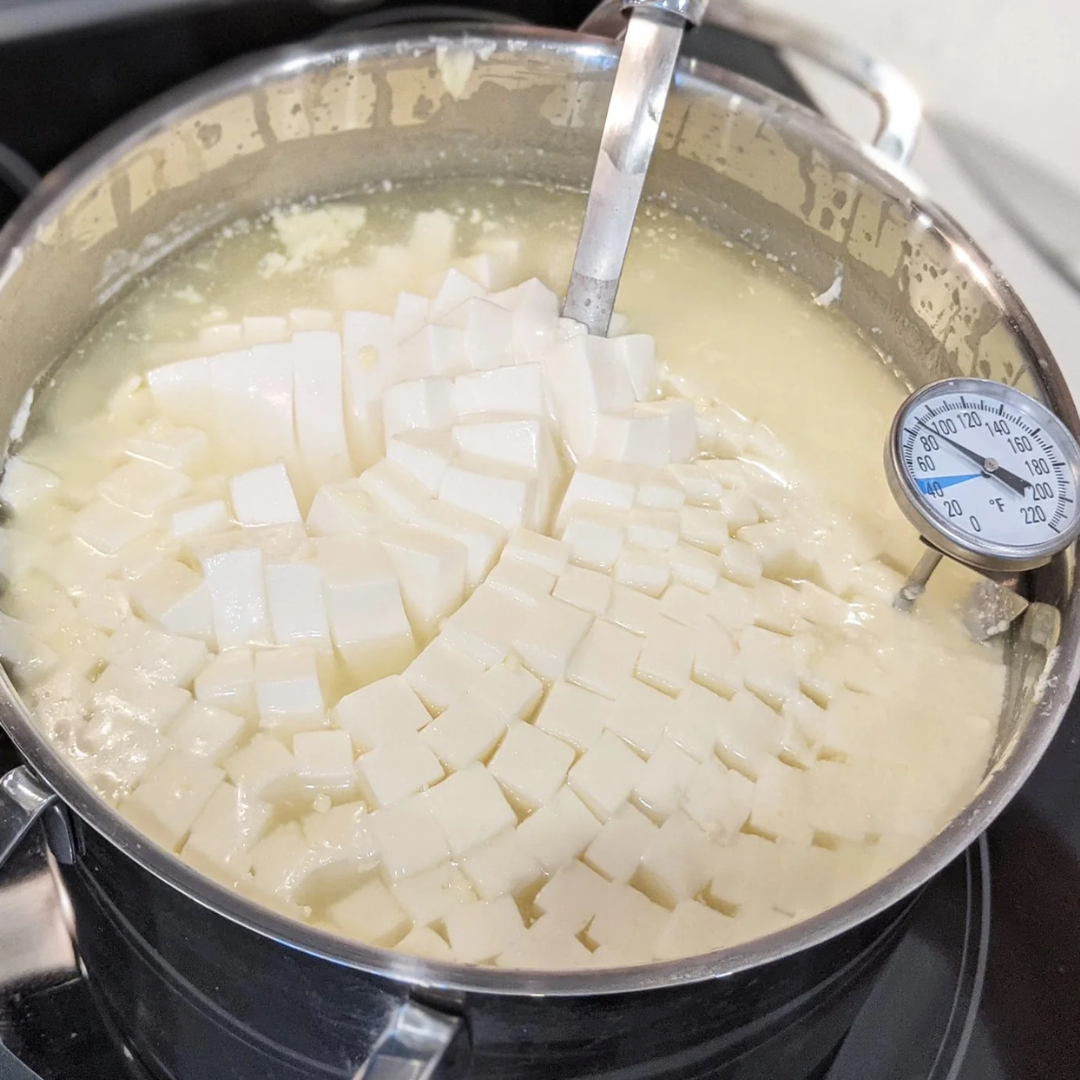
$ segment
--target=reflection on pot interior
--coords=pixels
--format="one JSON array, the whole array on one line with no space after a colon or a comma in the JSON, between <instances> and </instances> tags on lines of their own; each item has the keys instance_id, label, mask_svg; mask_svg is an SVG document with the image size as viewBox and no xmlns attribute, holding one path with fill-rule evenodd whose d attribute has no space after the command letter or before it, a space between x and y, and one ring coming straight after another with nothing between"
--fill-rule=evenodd
<instances>
[{"instance_id":1,"label":"reflection on pot interior","mask_svg":"<svg viewBox=\"0 0 1080 1080\"><path fill-rule=\"evenodd\" d=\"M816 300L778 264L753 256L658 204L641 212L610 340L589 337L558 314L584 202L579 195L529 188L474 186L377 190L343 203L290 207L234 224L175 258L113 308L39 396L4 481L2 653L37 721L69 763L134 825L205 873L262 903L341 935L434 958L534 969L641 964L742 943L830 907L902 863L964 805L983 776L996 729L1006 673L1000 648L971 642L955 607L971 576L946 566L914 615L895 613L890 601L919 545L891 502L880 467L883 438L905 388L884 359L830 304L843 282Z\"/></svg>"}]
</instances>

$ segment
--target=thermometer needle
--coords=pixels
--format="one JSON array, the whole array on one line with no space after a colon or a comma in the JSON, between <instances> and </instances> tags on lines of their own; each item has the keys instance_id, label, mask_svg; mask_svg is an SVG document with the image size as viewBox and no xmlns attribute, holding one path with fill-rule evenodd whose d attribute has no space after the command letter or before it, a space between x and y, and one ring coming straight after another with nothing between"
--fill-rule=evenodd
<instances>
[{"instance_id":1,"label":"thermometer needle","mask_svg":"<svg viewBox=\"0 0 1080 1080\"><path fill-rule=\"evenodd\" d=\"M1002 468L991 458L986 458L981 454L962 445L942 433L920 419L919 423L936 436L950 445L980 466L984 474L996 478L1012 490L1023 496L1032 484L1008 470Z\"/></svg>"}]
</instances>

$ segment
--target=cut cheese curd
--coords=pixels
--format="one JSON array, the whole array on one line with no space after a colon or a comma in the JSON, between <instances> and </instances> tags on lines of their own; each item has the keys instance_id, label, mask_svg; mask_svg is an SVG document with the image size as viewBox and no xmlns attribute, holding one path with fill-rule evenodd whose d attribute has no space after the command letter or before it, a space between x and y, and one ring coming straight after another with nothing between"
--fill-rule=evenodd
<instances>
[{"instance_id":1,"label":"cut cheese curd","mask_svg":"<svg viewBox=\"0 0 1080 1080\"><path fill-rule=\"evenodd\" d=\"M878 454L885 427L834 445L841 466L797 424L790 399L832 354L878 418L900 394L841 321L659 211L645 210L621 297L635 331L603 340L559 316L558 291L572 246L574 213L542 227L564 196L524 194L500 217L476 191L439 208L410 213L407 202L282 213L185 255L111 319L42 411L44 424L8 458L0 490L6 510L0 652L42 729L85 780L151 839L242 894L347 937L437 960L559 970L650 962L727 947L791 924L856 893L922 846L970 797L985 771L1004 689L1001 652L968 640L953 609L949 573L912 616L891 609L896 569L911 551L860 461ZM700 279L723 277L747 306L703 322ZM174 296L209 275L222 283L220 306L198 313ZM150 342L118 330L123 317L147 328ZM788 320L786 356L769 327ZM836 486L837 468L863 495ZM765 320L755 287L776 307Z\"/></svg>"}]
</instances>

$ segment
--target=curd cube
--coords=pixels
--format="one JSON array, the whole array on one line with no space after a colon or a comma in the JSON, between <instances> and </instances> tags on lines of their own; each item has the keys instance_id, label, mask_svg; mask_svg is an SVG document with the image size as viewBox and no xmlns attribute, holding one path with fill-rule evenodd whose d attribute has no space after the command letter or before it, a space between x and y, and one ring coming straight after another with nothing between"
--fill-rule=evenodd
<instances>
[{"instance_id":1,"label":"curd cube","mask_svg":"<svg viewBox=\"0 0 1080 1080\"><path fill-rule=\"evenodd\" d=\"M182 852L183 857L197 866L208 866L209 870L225 869L232 875L238 876L246 873L250 867L250 850L267 829L273 814L273 806L261 800L248 798L231 784L224 782L217 787L193 823Z\"/></svg>"},{"instance_id":2,"label":"curd cube","mask_svg":"<svg viewBox=\"0 0 1080 1080\"><path fill-rule=\"evenodd\" d=\"M453 444L448 434L441 430L410 429L399 433L387 442L386 457L409 475L432 496L438 492L453 452Z\"/></svg>"},{"instance_id":3,"label":"curd cube","mask_svg":"<svg viewBox=\"0 0 1080 1080\"><path fill-rule=\"evenodd\" d=\"M557 795L519 825L517 832L522 844L548 875L555 872L581 853L600 830L600 823L568 786L563 786Z\"/></svg>"},{"instance_id":4,"label":"curd cube","mask_svg":"<svg viewBox=\"0 0 1080 1080\"><path fill-rule=\"evenodd\" d=\"M494 522L450 504L435 500L428 503L417 512L411 522L419 528L458 541L466 548L466 588L472 590L485 578L493 565L506 538L505 530Z\"/></svg>"},{"instance_id":5,"label":"curd cube","mask_svg":"<svg viewBox=\"0 0 1080 1080\"><path fill-rule=\"evenodd\" d=\"M449 850L443 829L432 813L429 804L419 796L413 796L370 814L368 821L370 833L391 881L396 882L435 867L448 860Z\"/></svg>"},{"instance_id":6,"label":"curd cube","mask_svg":"<svg viewBox=\"0 0 1080 1080\"><path fill-rule=\"evenodd\" d=\"M515 559L532 565L547 573L558 576L565 571L569 558L569 547L561 540L522 528L517 528L511 532L504 549L504 559Z\"/></svg>"},{"instance_id":7,"label":"curd cube","mask_svg":"<svg viewBox=\"0 0 1080 1080\"><path fill-rule=\"evenodd\" d=\"M658 620L661 610L657 599L622 584L615 584L612 589L610 601L603 615L604 619L632 632L640 637L645 636Z\"/></svg>"},{"instance_id":8,"label":"curd cube","mask_svg":"<svg viewBox=\"0 0 1080 1080\"><path fill-rule=\"evenodd\" d=\"M611 623L597 619L592 624L569 664L566 675L567 680L612 700L616 698L620 688L633 674L642 646L641 638L626 630Z\"/></svg>"},{"instance_id":9,"label":"curd cube","mask_svg":"<svg viewBox=\"0 0 1080 1080\"><path fill-rule=\"evenodd\" d=\"M186 837L193 823L225 776L223 771L206 760L180 750L172 750L143 777L142 781L120 807L121 813L157 843L168 849L175 849Z\"/></svg>"},{"instance_id":10,"label":"curd cube","mask_svg":"<svg viewBox=\"0 0 1080 1080\"><path fill-rule=\"evenodd\" d=\"M316 330L299 332L293 335L293 381L295 427L299 451L314 486L341 479L353 474L345 432L344 417L342 345L340 335L332 331Z\"/></svg>"},{"instance_id":11,"label":"curd cube","mask_svg":"<svg viewBox=\"0 0 1080 1080\"><path fill-rule=\"evenodd\" d=\"M368 828L369 817L363 803L358 801L334 805L324 812L313 812L303 818L302 827L305 840L318 857L320 863L330 865L335 859L353 864L359 869L371 869L378 858L378 851Z\"/></svg>"},{"instance_id":12,"label":"curd cube","mask_svg":"<svg viewBox=\"0 0 1080 1080\"><path fill-rule=\"evenodd\" d=\"M616 583L646 594L652 597L659 597L667 587L671 577L671 568L660 553L647 550L636 545L628 544L621 549L613 570L613 578Z\"/></svg>"},{"instance_id":13,"label":"curd cube","mask_svg":"<svg viewBox=\"0 0 1080 1080\"><path fill-rule=\"evenodd\" d=\"M264 572L267 606L274 639L279 646L309 646L320 653L329 653L332 649L330 630L323 594L323 582L319 567L315 562L270 562L265 565Z\"/></svg>"},{"instance_id":14,"label":"curd cube","mask_svg":"<svg viewBox=\"0 0 1080 1080\"><path fill-rule=\"evenodd\" d=\"M532 887L543 878L543 870L515 829L508 829L486 843L471 850L462 858L460 866L482 900L496 899L500 896L517 894Z\"/></svg>"},{"instance_id":15,"label":"curd cube","mask_svg":"<svg viewBox=\"0 0 1080 1080\"><path fill-rule=\"evenodd\" d=\"M448 466L439 490L439 500L491 521L507 530L523 525L533 527L537 524L535 507L536 479L534 471L513 464L463 456L459 456Z\"/></svg>"},{"instance_id":16,"label":"curd cube","mask_svg":"<svg viewBox=\"0 0 1080 1080\"><path fill-rule=\"evenodd\" d=\"M485 668L481 662L453 647L439 637L423 650L404 670L403 676L432 713L439 714L466 694L475 683Z\"/></svg>"},{"instance_id":17,"label":"curd cube","mask_svg":"<svg viewBox=\"0 0 1080 1080\"><path fill-rule=\"evenodd\" d=\"M694 896L705 888L712 874L714 846L704 832L689 817L677 812L665 821L642 853L640 864L632 880L633 884L653 900L669 908Z\"/></svg>"},{"instance_id":18,"label":"curd cube","mask_svg":"<svg viewBox=\"0 0 1080 1080\"><path fill-rule=\"evenodd\" d=\"M397 882L392 887L393 896L406 911L416 927L424 927L444 919L450 911L462 904L473 902L478 898L466 876L455 865L444 863L432 869Z\"/></svg>"},{"instance_id":19,"label":"curd cube","mask_svg":"<svg viewBox=\"0 0 1080 1080\"><path fill-rule=\"evenodd\" d=\"M168 732L168 736L172 745L197 757L205 758L217 764L237 748L246 731L245 721L240 717L224 710L193 702L177 715Z\"/></svg>"},{"instance_id":20,"label":"curd cube","mask_svg":"<svg viewBox=\"0 0 1080 1080\"><path fill-rule=\"evenodd\" d=\"M200 560L204 576L209 587L215 637L219 648L224 649L269 641L270 631L265 592L263 553L256 546L222 551L204 557Z\"/></svg>"},{"instance_id":21,"label":"curd cube","mask_svg":"<svg viewBox=\"0 0 1080 1080\"><path fill-rule=\"evenodd\" d=\"M446 914L445 923L450 944L456 958L465 963L477 963L493 959L512 945L526 931L519 911L512 897L504 896L498 899L457 906Z\"/></svg>"},{"instance_id":22,"label":"curd cube","mask_svg":"<svg viewBox=\"0 0 1080 1080\"><path fill-rule=\"evenodd\" d=\"M292 741L297 777L302 784L322 790L342 790L352 787L355 778L352 745L347 733L343 731L329 730L297 733Z\"/></svg>"},{"instance_id":23,"label":"curd cube","mask_svg":"<svg viewBox=\"0 0 1080 1080\"><path fill-rule=\"evenodd\" d=\"M739 690L727 704L718 698L715 752L728 767L740 771L751 780L757 780L760 772L781 750L781 734L784 725L780 717L757 697L747 690Z\"/></svg>"},{"instance_id":24,"label":"curd cube","mask_svg":"<svg viewBox=\"0 0 1080 1080\"><path fill-rule=\"evenodd\" d=\"M641 649L636 668L637 677L644 682L665 693L676 696L690 685L695 651L694 634L691 629L666 620L661 620L649 632Z\"/></svg>"},{"instance_id":25,"label":"curd cube","mask_svg":"<svg viewBox=\"0 0 1080 1080\"><path fill-rule=\"evenodd\" d=\"M535 726L583 752L595 745L613 714L612 703L600 695L568 682L560 680L553 684L535 720Z\"/></svg>"},{"instance_id":26,"label":"curd cube","mask_svg":"<svg viewBox=\"0 0 1080 1080\"><path fill-rule=\"evenodd\" d=\"M386 807L420 791L442 779L444 771L433 751L414 734L380 745L360 756L357 765L365 796L372 805Z\"/></svg>"},{"instance_id":27,"label":"curd cube","mask_svg":"<svg viewBox=\"0 0 1080 1080\"><path fill-rule=\"evenodd\" d=\"M167 504L184 496L191 487L191 480L185 473L143 460L132 460L106 477L99 486L100 494L112 503L139 515L147 516L153 514Z\"/></svg>"},{"instance_id":28,"label":"curd cube","mask_svg":"<svg viewBox=\"0 0 1080 1080\"><path fill-rule=\"evenodd\" d=\"M506 552L485 580L487 585L507 594L517 601L530 604L543 597L551 595L556 579L554 575L532 564L516 558L506 556Z\"/></svg>"},{"instance_id":29,"label":"curd cube","mask_svg":"<svg viewBox=\"0 0 1080 1080\"><path fill-rule=\"evenodd\" d=\"M196 676L194 684L196 698L203 704L229 711L247 719L257 719L258 713L254 685L255 676L252 652L247 648L231 649L211 657L205 667Z\"/></svg>"},{"instance_id":30,"label":"curd cube","mask_svg":"<svg viewBox=\"0 0 1080 1080\"><path fill-rule=\"evenodd\" d=\"M223 530L229 525L229 511L224 499L193 499L177 505L168 515L168 528L171 535L176 538Z\"/></svg>"},{"instance_id":31,"label":"curd cube","mask_svg":"<svg viewBox=\"0 0 1080 1080\"><path fill-rule=\"evenodd\" d=\"M288 646L256 652L254 659L255 693L260 722L263 728L283 730L302 730L324 726L326 722L326 709L318 674L315 650L307 646Z\"/></svg>"},{"instance_id":32,"label":"curd cube","mask_svg":"<svg viewBox=\"0 0 1080 1080\"><path fill-rule=\"evenodd\" d=\"M205 424L211 409L210 371L209 362L206 358L194 358L163 365L147 372L147 383L156 407L177 424Z\"/></svg>"},{"instance_id":33,"label":"curd cube","mask_svg":"<svg viewBox=\"0 0 1080 1080\"><path fill-rule=\"evenodd\" d=\"M655 956L657 960L668 960L691 956L697 956L738 943L743 940L738 920L715 911L703 904L692 900L684 900L677 904L666 922L656 943Z\"/></svg>"},{"instance_id":34,"label":"curd cube","mask_svg":"<svg viewBox=\"0 0 1080 1080\"><path fill-rule=\"evenodd\" d=\"M16 512L23 511L61 484L61 480L55 473L41 466L32 463L16 455L8 458L4 466L3 475L0 485L0 502Z\"/></svg>"},{"instance_id":35,"label":"curd cube","mask_svg":"<svg viewBox=\"0 0 1080 1080\"><path fill-rule=\"evenodd\" d=\"M229 478L229 488L231 501L236 519L241 526L252 526L285 524L302 520L290 479L284 465L279 462L250 470Z\"/></svg>"},{"instance_id":36,"label":"curd cube","mask_svg":"<svg viewBox=\"0 0 1080 1080\"><path fill-rule=\"evenodd\" d=\"M478 761L448 777L429 791L426 797L433 813L442 825L452 856L457 858L516 825L517 819L495 779Z\"/></svg>"},{"instance_id":37,"label":"curd cube","mask_svg":"<svg viewBox=\"0 0 1080 1080\"><path fill-rule=\"evenodd\" d=\"M514 631L528 615L531 607L516 600L511 596L485 583L479 587L465 603L443 623L441 637L446 643L481 662L487 667L501 662L511 650Z\"/></svg>"},{"instance_id":38,"label":"curd cube","mask_svg":"<svg viewBox=\"0 0 1080 1080\"><path fill-rule=\"evenodd\" d=\"M545 806L552 800L564 781L576 754L571 747L534 726L516 720L510 723L505 737L488 766L491 773L499 782L516 804L530 810Z\"/></svg>"},{"instance_id":39,"label":"curd cube","mask_svg":"<svg viewBox=\"0 0 1080 1080\"><path fill-rule=\"evenodd\" d=\"M367 882L354 892L330 905L328 909L328 914L332 922L348 935L370 944L388 948L396 944L409 930L411 921L405 909L400 905L391 892L381 881L373 880Z\"/></svg>"},{"instance_id":40,"label":"curd cube","mask_svg":"<svg viewBox=\"0 0 1080 1080\"><path fill-rule=\"evenodd\" d=\"M456 419L489 413L541 417L545 416L544 383L540 364L527 363L460 375L454 380L450 401L451 410Z\"/></svg>"},{"instance_id":41,"label":"curd cube","mask_svg":"<svg viewBox=\"0 0 1080 1080\"><path fill-rule=\"evenodd\" d=\"M89 685L91 702L95 715L112 714L158 731L164 730L176 716L190 704L191 696L186 690L172 685L148 682L139 672L116 665L109 665L93 684Z\"/></svg>"},{"instance_id":42,"label":"curd cube","mask_svg":"<svg viewBox=\"0 0 1080 1080\"><path fill-rule=\"evenodd\" d=\"M395 946L397 951L422 958L432 960L450 962L454 961L454 955L445 939L438 933L429 927L425 926L415 926Z\"/></svg>"},{"instance_id":43,"label":"curd cube","mask_svg":"<svg viewBox=\"0 0 1080 1080\"><path fill-rule=\"evenodd\" d=\"M396 359L392 317L365 311L345 311L342 320L344 380L345 424L349 449L355 464L363 468L383 456L384 449L381 400L383 392L391 383Z\"/></svg>"},{"instance_id":44,"label":"curd cube","mask_svg":"<svg viewBox=\"0 0 1080 1080\"><path fill-rule=\"evenodd\" d=\"M713 755L717 714L727 707L727 703L710 691L691 683L680 694L671 713L666 718L664 734L666 738L677 745L697 761L702 762L709 760Z\"/></svg>"},{"instance_id":45,"label":"curd cube","mask_svg":"<svg viewBox=\"0 0 1080 1080\"><path fill-rule=\"evenodd\" d=\"M72 537L104 555L114 555L133 542L153 532L155 525L154 517L141 515L103 499L96 499L85 506L76 513L71 526Z\"/></svg>"},{"instance_id":46,"label":"curd cube","mask_svg":"<svg viewBox=\"0 0 1080 1080\"><path fill-rule=\"evenodd\" d=\"M562 532L562 539L569 545L572 561L580 565L607 573L613 569L625 543L625 512L587 503L579 503L573 509Z\"/></svg>"},{"instance_id":47,"label":"curd cube","mask_svg":"<svg viewBox=\"0 0 1080 1080\"><path fill-rule=\"evenodd\" d=\"M658 831L658 826L633 806L628 803L620 807L607 821L596 836L586 848L582 857L587 864L610 881L617 883L627 883L638 867L642 853Z\"/></svg>"},{"instance_id":48,"label":"curd cube","mask_svg":"<svg viewBox=\"0 0 1080 1080\"><path fill-rule=\"evenodd\" d=\"M729 843L739 832L749 819L754 799L754 784L739 772L727 769L713 757L701 763L687 784L683 808L686 813L711 839L720 843Z\"/></svg>"},{"instance_id":49,"label":"curd cube","mask_svg":"<svg viewBox=\"0 0 1080 1080\"><path fill-rule=\"evenodd\" d=\"M452 772L464 769L473 762L486 760L504 735L509 724L509 715L478 699L470 693L449 706L438 718L423 730L421 738L434 752L446 769Z\"/></svg>"},{"instance_id":50,"label":"curd cube","mask_svg":"<svg viewBox=\"0 0 1080 1080\"><path fill-rule=\"evenodd\" d=\"M409 520L429 498L428 490L404 468L392 460L384 459L367 468L356 480L357 488L371 497L373 503L385 516L402 521Z\"/></svg>"},{"instance_id":51,"label":"curd cube","mask_svg":"<svg viewBox=\"0 0 1080 1080\"><path fill-rule=\"evenodd\" d=\"M588 937L599 946L609 946L628 951L632 955L642 954L651 956L668 917L668 913L637 890L625 884L612 884L601 901L588 929Z\"/></svg>"},{"instance_id":52,"label":"curd cube","mask_svg":"<svg viewBox=\"0 0 1080 1080\"><path fill-rule=\"evenodd\" d=\"M253 797L275 800L291 792L295 778L296 766L294 757L284 745L272 736L259 733L223 762L230 781L242 791Z\"/></svg>"},{"instance_id":53,"label":"curd cube","mask_svg":"<svg viewBox=\"0 0 1080 1080\"><path fill-rule=\"evenodd\" d=\"M402 432L415 429L436 430L448 428L453 417L451 409L451 396L454 384L451 379L443 377L430 377L401 382L389 388L383 396L382 405L384 434L387 441Z\"/></svg>"},{"instance_id":54,"label":"curd cube","mask_svg":"<svg viewBox=\"0 0 1080 1080\"><path fill-rule=\"evenodd\" d=\"M590 810L600 821L605 822L628 800L646 764L620 739L609 732L604 732L594 746L585 753L570 770L567 782Z\"/></svg>"},{"instance_id":55,"label":"curd cube","mask_svg":"<svg viewBox=\"0 0 1080 1080\"><path fill-rule=\"evenodd\" d=\"M553 971L581 969L593 966L591 953L566 926L560 916L542 916L495 959L499 967Z\"/></svg>"},{"instance_id":56,"label":"curd cube","mask_svg":"<svg viewBox=\"0 0 1080 1080\"><path fill-rule=\"evenodd\" d=\"M306 520L306 526L309 533L316 536L329 536L343 534L365 534L374 532L384 527L394 516L361 482L359 477L344 480L325 484L318 488L311 503Z\"/></svg>"},{"instance_id":57,"label":"curd cube","mask_svg":"<svg viewBox=\"0 0 1080 1080\"><path fill-rule=\"evenodd\" d=\"M558 578L552 590L552 594L555 598L594 615L603 615L606 611L611 599L613 584L611 577L598 571L579 566L569 566Z\"/></svg>"},{"instance_id":58,"label":"curd cube","mask_svg":"<svg viewBox=\"0 0 1080 1080\"><path fill-rule=\"evenodd\" d=\"M131 603L136 613L156 623L167 632L210 642L214 640L213 616L209 587L202 577L185 565L174 560L164 560L136 579L130 590Z\"/></svg>"},{"instance_id":59,"label":"curd cube","mask_svg":"<svg viewBox=\"0 0 1080 1080\"><path fill-rule=\"evenodd\" d=\"M410 525L392 526L380 533L379 539L397 575L406 613L421 641L433 636L441 619L458 608L463 600L467 552L463 545L455 540L433 534Z\"/></svg>"},{"instance_id":60,"label":"curd cube","mask_svg":"<svg viewBox=\"0 0 1080 1080\"><path fill-rule=\"evenodd\" d=\"M371 538L329 537L320 541L318 558L323 580L325 602L333 642L340 656L362 685L401 670L416 653L411 626L406 615L393 565L378 541Z\"/></svg>"},{"instance_id":61,"label":"curd cube","mask_svg":"<svg viewBox=\"0 0 1080 1080\"><path fill-rule=\"evenodd\" d=\"M610 887L608 881L579 861L572 861L548 880L538 893L535 902L537 909L546 915L554 916L572 933L580 932L590 923Z\"/></svg>"},{"instance_id":62,"label":"curd cube","mask_svg":"<svg viewBox=\"0 0 1080 1080\"><path fill-rule=\"evenodd\" d=\"M431 722L431 716L415 692L401 675L390 675L344 696L331 711L331 717L335 725L347 732L357 752L361 753L397 739L413 734Z\"/></svg>"},{"instance_id":63,"label":"curd cube","mask_svg":"<svg viewBox=\"0 0 1080 1080\"><path fill-rule=\"evenodd\" d=\"M138 672L148 683L181 686L189 685L202 667L206 657L206 647L203 642L162 632L132 615L115 631L105 647L105 658L112 664Z\"/></svg>"},{"instance_id":64,"label":"curd cube","mask_svg":"<svg viewBox=\"0 0 1080 1080\"><path fill-rule=\"evenodd\" d=\"M675 711L675 704L669 696L635 678L626 678L617 689L613 706L605 715L605 727L632 747L644 758L648 758L656 749L663 738L665 727Z\"/></svg>"},{"instance_id":65,"label":"curd cube","mask_svg":"<svg viewBox=\"0 0 1080 1080\"><path fill-rule=\"evenodd\" d=\"M505 716L515 716L524 720L533 713L543 694L543 684L513 658L508 663L495 665L479 677L469 691L470 698L489 706Z\"/></svg>"},{"instance_id":66,"label":"curd cube","mask_svg":"<svg viewBox=\"0 0 1080 1080\"><path fill-rule=\"evenodd\" d=\"M538 602L528 613L520 626L511 628L513 647L525 665L540 679L553 680L564 677L571 657L583 639L593 619L589 614L553 597Z\"/></svg>"},{"instance_id":67,"label":"curd cube","mask_svg":"<svg viewBox=\"0 0 1080 1080\"><path fill-rule=\"evenodd\" d=\"M754 788L750 821L754 828L764 833L793 843L807 845L813 841L813 830L806 811L809 774L804 770L788 766L770 756L762 761Z\"/></svg>"},{"instance_id":68,"label":"curd cube","mask_svg":"<svg viewBox=\"0 0 1080 1080\"><path fill-rule=\"evenodd\" d=\"M697 761L668 739L662 739L651 755L635 784L633 792L633 801L644 813L655 821L662 822L677 812L684 802L686 791L699 765Z\"/></svg>"}]
</instances>

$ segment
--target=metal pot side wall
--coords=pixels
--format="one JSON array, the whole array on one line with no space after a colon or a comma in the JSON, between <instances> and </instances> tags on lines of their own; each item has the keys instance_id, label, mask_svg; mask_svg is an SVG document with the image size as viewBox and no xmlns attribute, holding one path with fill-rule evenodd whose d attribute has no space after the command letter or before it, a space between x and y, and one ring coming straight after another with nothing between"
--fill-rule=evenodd
<instances>
[{"instance_id":1,"label":"metal pot side wall","mask_svg":"<svg viewBox=\"0 0 1080 1080\"><path fill-rule=\"evenodd\" d=\"M219 916L154 877L90 829L80 829L83 851L77 863L62 868L62 879L77 920L80 954L99 1002L138 1059L167 1080L307 1080L352 1077L408 990L402 984L290 949ZM476 1080L555 1080L562 1077L728 1076L730 1068L749 1068L753 1077L799 1075L789 1057L798 1053L798 1070L824 1058L837 1045L865 997L868 984L897 941L911 905L909 901L832 940L773 963L700 984L585 998L426 991L418 1000L466 1018L466 1028L438 1075Z\"/></svg>"}]
</instances>

